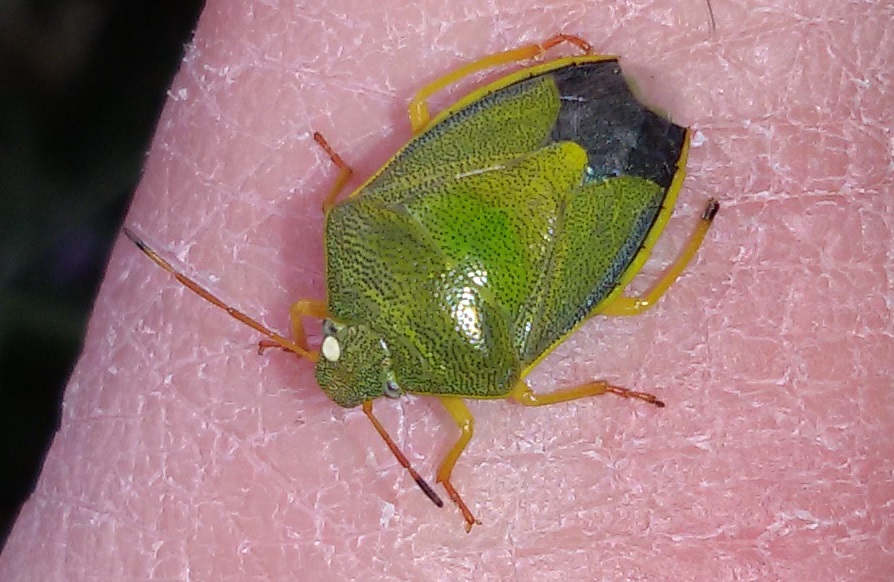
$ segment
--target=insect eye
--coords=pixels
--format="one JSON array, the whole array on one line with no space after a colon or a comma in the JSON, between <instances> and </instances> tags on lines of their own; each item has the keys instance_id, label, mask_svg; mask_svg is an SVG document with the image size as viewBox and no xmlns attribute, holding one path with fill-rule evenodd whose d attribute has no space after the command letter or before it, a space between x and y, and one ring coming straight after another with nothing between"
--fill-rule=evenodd
<instances>
[{"instance_id":1,"label":"insect eye","mask_svg":"<svg viewBox=\"0 0 894 582\"><path fill-rule=\"evenodd\" d=\"M389 398L395 399L400 397L401 393L400 389L397 383L393 380L385 380L384 387L384 395Z\"/></svg>"},{"instance_id":2,"label":"insect eye","mask_svg":"<svg viewBox=\"0 0 894 582\"><path fill-rule=\"evenodd\" d=\"M322 331L325 336L335 336L337 329L335 325L332 321L328 319L324 319L322 323Z\"/></svg>"}]
</instances>

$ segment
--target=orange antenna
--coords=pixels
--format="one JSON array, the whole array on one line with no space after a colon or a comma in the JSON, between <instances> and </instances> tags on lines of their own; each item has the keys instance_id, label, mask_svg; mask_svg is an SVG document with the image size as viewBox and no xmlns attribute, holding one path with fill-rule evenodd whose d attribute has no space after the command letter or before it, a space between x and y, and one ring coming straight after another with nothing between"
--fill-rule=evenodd
<instances>
[{"instance_id":1,"label":"orange antenna","mask_svg":"<svg viewBox=\"0 0 894 582\"><path fill-rule=\"evenodd\" d=\"M383 439L400 464L407 470L421 489L436 506L443 507L444 503L438 495L432 488L411 465L406 457L391 438L383 426L374 415L372 410L373 400L367 400L362 405L363 411L369 419L378 433Z\"/></svg>"},{"instance_id":2,"label":"orange antenna","mask_svg":"<svg viewBox=\"0 0 894 582\"><path fill-rule=\"evenodd\" d=\"M709 18L709 24L711 33L716 32L716 21L714 12L713 7L710 0L706 0L706 2Z\"/></svg>"},{"instance_id":3,"label":"orange antenna","mask_svg":"<svg viewBox=\"0 0 894 582\"><path fill-rule=\"evenodd\" d=\"M124 227L123 232L136 246L154 262L162 268L172 274L176 280L205 300L227 312L230 316L264 335L276 346L296 354L312 362L316 362L318 358L318 352L308 350L299 346L294 342L268 328L259 322L240 311L228 305L205 288L176 269L128 228ZM268 343L262 341L262 345Z\"/></svg>"},{"instance_id":4,"label":"orange antenna","mask_svg":"<svg viewBox=\"0 0 894 582\"><path fill-rule=\"evenodd\" d=\"M155 263L174 276L176 280L205 300L227 312L230 316L270 339L261 342L261 348L278 347L294 353L315 363L319 356L318 352L305 349L294 342L271 330L259 322L227 304L201 285L176 269L127 227L123 227L123 232L135 245ZM443 502L432 488L410 464L408 460L372 413L372 402L368 401L363 404L363 410L398 461L410 474L421 489L438 507L443 507Z\"/></svg>"}]
</instances>

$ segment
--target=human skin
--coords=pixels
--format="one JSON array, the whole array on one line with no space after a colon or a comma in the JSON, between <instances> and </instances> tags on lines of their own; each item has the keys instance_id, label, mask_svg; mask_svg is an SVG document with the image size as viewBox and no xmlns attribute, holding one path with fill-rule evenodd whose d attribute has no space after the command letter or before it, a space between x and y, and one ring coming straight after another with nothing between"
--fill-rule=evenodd
<instances>
[{"instance_id":1,"label":"human skin","mask_svg":"<svg viewBox=\"0 0 894 582\"><path fill-rule=\"evenodd\" d=\"M62 421L34 493L23 509L0 559L1 580L345 580L884 580L894 569L894 444L892 277L894 215L891 188L891 4L714 1L718 27L711 31L701 2L606 3L498 2L461 11L444 3L341 0L314 7L209 1L173 86L127 224L234 305L279 330L287 330L290 302L324 296L321 202L336 171L310 135L321 131L363 179L410 136L404 108L415 90L460 63L562 31L587 37L598 50L617 54L647 100L695 130L694 147L676 215L634 291L640 291L672 259L707 199L716 196L723 207L696 260L658 306L637 318L593 318L530 375L531 385L540 392L599 378L661 396L665 409L608 396L534 410L503 401L471 401L477 433L454 473L454 482L482 523L466 535L456 508L432 506L396 462L359 410L341 410L316 388L311 365L284 352L256 353L258 335L183 289L123 237L112 256L80 359L65 393ZM419 471L429 479L458 432L445 411L429 398L377 403L376 412Z\"/></svg>"}]
</instances>

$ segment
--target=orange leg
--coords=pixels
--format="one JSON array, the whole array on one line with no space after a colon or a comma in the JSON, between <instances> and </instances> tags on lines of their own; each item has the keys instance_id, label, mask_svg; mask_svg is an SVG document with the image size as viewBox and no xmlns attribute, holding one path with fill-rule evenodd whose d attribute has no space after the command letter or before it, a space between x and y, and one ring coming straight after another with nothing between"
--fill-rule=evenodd
<instances>
[{"instance_id":1,"label":"orange leg","mask_svg":"<svg viewBox=\"0 0 894 582\"><path fill-rule=\"evenodd\" d=\"M624 388L615 386L603 381L595 381L570 388L562 389L543 394L534 393L524 381L520 381L508 395L518 402L526 406L542 406L610 393L626 398L636 398L663 408L665 404L652 394L634 391Z\"/></svg>"},{"instance_id":2,"label":"orange leg","mask_svg":"<svg viewBox=\"0 0 894 582\"><path fill-rule=\"evenodd\" d=\"M569 43L579 48L585 54L592 53L592 47L585 41L575 36L563 34L558 34L539 44L525 45L514 49L490 55L460 67L436 80L419 90L412 100L409 106L409 116L412 129L414 135L420 133L427 125L430 119L427 100L434 94L470 75L485 69L538 57L550 49L562 43Z\"/></svg>"},{"instance_id":3,"label":"orange leg","mask_svg":"<svg viewBox=\"0 0 894 582\"><path fill-rule=\"evenodd\" d=\"M473 436L474 428L474 419L463 400L459 398L442 396L439 400L451 415L461 430L461 436L448 453L437 472L437 482L442 483L451 498L460 510L466 522L465 527L468 533L474 525L480 525L480 521L476 519L462 498L453 486L450 479L454 466Z\"/></svg>"},{"instance_id":4,"label":"orange leg","mask_svg":"<svg viewBox=\"0 0 894 582\"><path fill-rule=\"evenodd\" d=\"M331 147L322 135L318 132L314 132L313 136L315 141L320 145L329 156L332 161L339 169L339 173L336 180L323 202L322 207L324 214L334 205L338 197L352 176L353 171Z\"/></svg>"}]
</instances>

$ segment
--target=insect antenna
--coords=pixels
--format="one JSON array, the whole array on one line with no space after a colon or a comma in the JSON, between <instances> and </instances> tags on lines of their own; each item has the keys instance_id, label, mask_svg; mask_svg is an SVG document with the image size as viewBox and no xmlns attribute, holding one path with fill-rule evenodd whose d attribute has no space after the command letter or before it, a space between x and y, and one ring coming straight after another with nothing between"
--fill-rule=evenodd
<instances>
[{"instance_id":1,"label":"insect antenna","mask_svg":"<svg viewBox=\"0 0 894 582\"><path fill-rule=\"evenodd\" d=\"M198 283L177 270L167 261L163 258L132 231L125 226L122 231L136 246L154 262L162 268L172 274L178 282L208 302L222 309L235 319L264 335L276 346L296 354L313 362L318 359L318 353L303 348L287 338L273 331L254 319L240 311L228 305Z\"/></svg>"},{"instance_id":2,"label":"insect antenna","mask_svg":"<svg viewBox=\"0 0 894 582\"><path fill-rule=\"evenodd\" d=\"M713 7L710 0L706 0L706 2L709 18L709 22L710 30L712 34L716 32L716 21L714 12Z\"/></svg>"},{"instance_id":3,"label":"insect antenna","mask_svg":"<svg viewBox=\"0 0 894 582\"><path fill-rule=\"evenodd\" d=\"M383 426L373 414L372 407L372 400L367 400L362 405L362 409L386 444L398 461L410 474L421 489L436 506L443 507L444 504L442 500L432 488L410 464L409 461L389 435Z\"/></svg>"}]
</instances>

